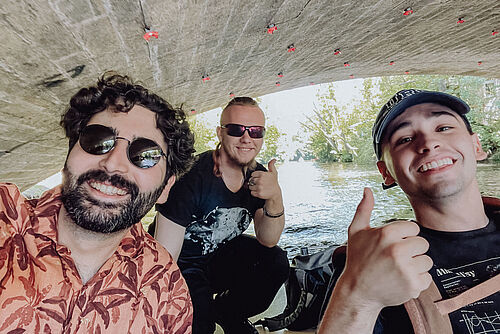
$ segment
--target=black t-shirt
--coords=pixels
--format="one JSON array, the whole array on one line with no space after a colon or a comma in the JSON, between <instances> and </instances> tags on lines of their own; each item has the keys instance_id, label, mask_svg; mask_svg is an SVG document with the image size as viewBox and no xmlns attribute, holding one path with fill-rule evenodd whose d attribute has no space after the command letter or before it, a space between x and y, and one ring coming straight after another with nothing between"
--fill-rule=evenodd
<instances>
[{"instance_id":1,"label":"black t-shirt","mask_svg":"<svg viewBox=\"0 0 500 334\"><path fill-rule=\"evenodd\" d=\"M245 187L234 193L227 188L222 178L213 174L214 163L211 150L198 155L196 163L190 171L174 184L170 192L167 202L156 206L157 211L174 222L186 228L182 249L179 258L188 259L203 258L215 250L222 244L243 233L248 227L257 209L263 207L264 200L251 196L250 191ZM258 164L256 170L267 171L262 165Z\"/></svg>"},{"instance_id":2,"label":"black t-shirt","mask_svg":"<svg viewBox=\"0 0 500 334\"><path fill-rule=\"evenodd\" d=\"M421 227L420 235L430 243L428 254L432 259L434 263L430 273L444 300L449 299L472 287L477 285L500 273L500 216L485 208L490 220L486 227L477 230L464 232L440 232ZM449 314L450 319L454 333L460 334L487 333L500 333L500 293L498 292L490 296L462 308ZM408 316L403 306L385 308L381 313L373 333L381 334L396 333L414 333Z\"/></svg>"}]
</instances>

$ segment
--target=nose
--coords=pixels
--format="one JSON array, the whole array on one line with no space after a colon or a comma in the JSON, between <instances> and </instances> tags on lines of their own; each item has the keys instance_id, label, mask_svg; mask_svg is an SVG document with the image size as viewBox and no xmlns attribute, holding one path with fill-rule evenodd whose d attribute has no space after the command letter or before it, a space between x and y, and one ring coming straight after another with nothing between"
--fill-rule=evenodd
<instances>
[{"instance_id":1,"label":"nose","mask_svg":"<svg viewBox=\"0 0 500 334\"><path fill-rule=\"evenodd\" d=\"M249 134L249 129L246 129L243 134L240 138L240 141L243 142L251 142L252 140L252 139Z\"/></svg>"},{"instance_id":2,"label":"nose","mask_svg":"<svg viewBox=\"0 0 500 334\"><path fill-rule=\"evenodd\" d=\"M127 154L128 144L127 140L117 140L113 149L107 153L103 155L101 160L99 164L101 168L105 170L109 173L118 173L123 174L127 172L130 165Z\"/></svg>"},{"instance_id":3,"label":"nose","mask_svg":"<svg viewBox=\"0 0 500 334\"><path fill-rule=\"evenodd\" d=\"M437 137L434 133L430 134L425 134L421 133L418 137L417 142L417 147L418 153L427 153L440 148L440 143Z\"/></svg>"}]
</instances>

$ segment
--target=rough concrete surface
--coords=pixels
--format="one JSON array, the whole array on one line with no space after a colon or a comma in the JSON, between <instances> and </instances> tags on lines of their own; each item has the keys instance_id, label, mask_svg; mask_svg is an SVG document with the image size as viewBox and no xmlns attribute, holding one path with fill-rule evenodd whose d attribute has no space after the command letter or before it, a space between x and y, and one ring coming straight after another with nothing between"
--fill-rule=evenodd
<instances>
[{"instance_id":1,"label":"rough concrete surface","mask_svg":"<svg viewBox=\"0 0 500 334\"><path fill-rule=\"evenodd\" d=\"M2 0L0 7L0 148L0 181L15 182L23 190L58 171L64 163L67 145L58 123L60 115L67 105L70 97L80 88L91 84L106 70L115 70L132 76L176 106L181 106L189 113L205 111L226 104L230 94L256 96L307 85L354 78L402 74L463 74L500 78L500 35L492 32L500 30L500 2L496 0L408 0L364 1L330 0L269 0L263 1L225 0L181 0ZM158 32L158 38L153 37L146 41L143 37L146 27ZM268 35L266 27L273 22L279 29ZM410 5L414 13L405 17L402 12ZM202 75L210 75L211 81L203 82ZM287 52L287 47L293 43L295 52ZM336 48L341 50L340 55L333 55Z\"/></svg>"}]
</instances>

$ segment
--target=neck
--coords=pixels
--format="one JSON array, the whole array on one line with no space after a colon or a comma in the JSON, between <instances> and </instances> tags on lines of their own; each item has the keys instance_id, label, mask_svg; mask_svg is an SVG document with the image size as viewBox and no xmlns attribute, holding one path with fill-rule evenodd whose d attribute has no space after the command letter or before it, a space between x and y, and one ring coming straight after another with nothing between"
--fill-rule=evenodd
<instances>
[{"instance_id":1,"label":"neck","mask_svg":"<svg viewBox=\"0 0 500 334\"><path fill-rule=\"evenodd\" d=\"M87 230L77 225L68 215L66 210L63 205L59 212L57 227L57 239L58 243L67 247L71 251L71 256L74 262L84 284L93 277L101 267L112 255L118 247L121 241L129 229L127 229L108 234L95 232Z\"/></svg>"},{"instance_id":2,"label":"neck","mask_svg":"<svg viewBox=\"0 0 500 334\"><path fill-rule=\"evenodd\" d=\"M461 232L474 230L485 227L488 223L488 219L485 213L480 193L476 182L472 188L468 191L464 191L452 196L441 199L409 199L415 213L417 221L421 226L438 231L453 232Z\"/></svg>"},{"instance_id":3,"label":"neck","mask_svg":"<svg viewBox=\"0 0 500 334\"><path fill-rule=\"evenodd\" d=\"M242 186L244 182L246 171L248 168L248 166L242 166L235 162L227 156L226 152L221 148L219 157L220 159L219 169L223 180L227 188L233 192L237 192Z\"/></svg>"}]
</instances>

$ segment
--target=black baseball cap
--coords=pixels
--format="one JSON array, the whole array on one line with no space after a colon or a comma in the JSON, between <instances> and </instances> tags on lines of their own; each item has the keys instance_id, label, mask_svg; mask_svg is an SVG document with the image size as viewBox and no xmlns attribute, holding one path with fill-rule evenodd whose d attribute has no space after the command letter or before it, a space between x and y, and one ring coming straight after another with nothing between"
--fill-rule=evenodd
<instances>
[{"instance_id":1,"label":"black baseball cap","mask_svg":"<svg viewBox=\"0 0 500 334\"><path fill-rule=\"evenodd\" d=\"M434 103L446 106L456 112L461 116L470 131L470 125L467 119L464 115L470 111L469 105L459 98L446 93L434 91L428 91L416 89L406 89L398 92L382 107L375 121L372 131L374 149L378 160L380 160L382 154L381 143L383 139L384 132L391 121L404 112L408 108L415 105L425 103Z\"/></svg>"}]
</instances>

